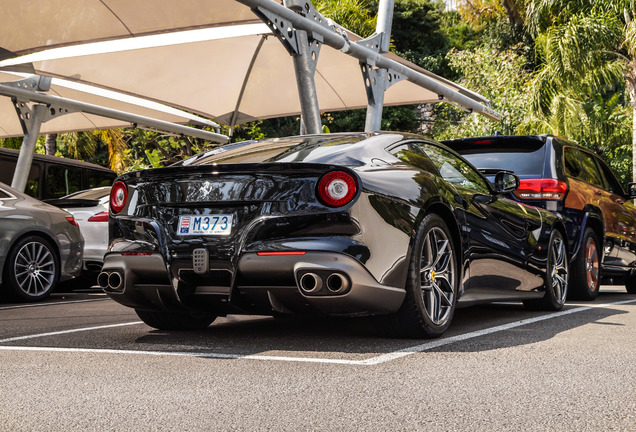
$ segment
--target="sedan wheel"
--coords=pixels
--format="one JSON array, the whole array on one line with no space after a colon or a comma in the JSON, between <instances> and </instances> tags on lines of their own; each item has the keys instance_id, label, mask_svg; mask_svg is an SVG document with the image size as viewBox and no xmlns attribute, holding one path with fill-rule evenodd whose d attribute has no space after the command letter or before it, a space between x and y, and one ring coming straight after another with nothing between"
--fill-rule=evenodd
<instances>
[{"instance_id":1,"label":"sedan wheel","mask_svg":"<svg viewBox=\"0 0 636 432\"><path fill-rule=\"evenodd\" d=\"M414 250L411 258L404 302L400 309L393 318L394 326L400 336L407 337L438 337L448 328L454 314L457 298L458 277L455 250L450 231L444 221L438 215L429 214L423 220L417 233Z\"/></svg>"},{"instance_id":2,"label":"sedan wheel","mask_svg":"<svg viewBox=\"0 0 636 432\"><path fill-rule=\"evenodd\" d=\"M28 301L37 301L49 295L55 286L58 278L58 258L56 252L49 242L38 236L29 236L17 242L9 253L6 278L10 296L17 300Z\"/></svg>"}]
</instances>

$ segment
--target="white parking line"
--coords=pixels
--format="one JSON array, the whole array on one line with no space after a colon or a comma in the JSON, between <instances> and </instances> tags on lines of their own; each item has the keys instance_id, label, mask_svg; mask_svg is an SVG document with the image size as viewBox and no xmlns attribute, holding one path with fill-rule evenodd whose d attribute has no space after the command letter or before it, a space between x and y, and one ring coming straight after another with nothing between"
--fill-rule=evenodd
<instances>
[{"instance_id":1,"label":"white parking line","mask_svg":"<svg viewBox=\"0 0 636 432\"><path fill-rule=\"evenodd\" d=\"M226 359L244 359L248 360L320 363L366 366L375 365L387 362L454 343L471 339L507 330L518 327L593 309L604 308L625 304L636 303L636 299L578 307L518 321L477 331L440 339L362 360L330 359L307 357L298 357L230 354L202 352L171 352L128 350L39 347L13 346L0 346L0 351L26 351L49 352L94 353L138 355L163 356L181 356ZM131 322L119 324L93 327L25 336L0 340L0 343L78 332L140 324L142 322Z\"/></svg>"},{"instance_id":2,"label":"white parking line","mask_svg":"<svg viewBox=\"0 0 636 432\"><path fill-rule=\"evenodd\" d=\"M135 321L137 322L132 322L90 327L60 331L43 333L32 335L21 336L3 339L0 339L0 343L12 342L20 340L24 340L36 338L66 334L89 331L103 329L119 327L132 325L143 324L143 321Z\"/></svg>"},{"instance_id":3,"label":"white parking line","mask_svg":"<svg viewBox=\"0 0 636 432\"><path fill-rule=\"evenodd\" d=\"M28 308L46 306L61 305L86 302L91 302L109 300L109 298L105 296L102 298L91 299L79 300L66 301L45 303L37 303L25 304L9 306L0 307L0 310L18 309L23 308Z\"/></svg>"}]
</instances>

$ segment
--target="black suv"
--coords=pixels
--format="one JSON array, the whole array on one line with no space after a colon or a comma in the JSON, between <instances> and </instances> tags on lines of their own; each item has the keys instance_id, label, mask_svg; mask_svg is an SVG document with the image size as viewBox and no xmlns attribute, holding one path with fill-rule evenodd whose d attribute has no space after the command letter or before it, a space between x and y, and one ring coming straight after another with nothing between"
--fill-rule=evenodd
<instances>
[{"instance_id":1,"label":"black suv","mask_svg":"<svg viewBox=\"0 0 636 432\"><path fill-rule=\"evenodd\" d=\"M566 222L571 258L569 298L591 300L597 296L600 282L611 284L624 283L629 293L636 293L636 208L630 200L636 196L636 183L629 183L625 192L608 166L593 152L566 140L548 135L535 136L499 136L459 139L442 142L459 153L490 178L498 171L509 170L520 176L520 187L514 193L514 198L522 202L544 208L561 214Z\"/></svg>"}]
</instances>

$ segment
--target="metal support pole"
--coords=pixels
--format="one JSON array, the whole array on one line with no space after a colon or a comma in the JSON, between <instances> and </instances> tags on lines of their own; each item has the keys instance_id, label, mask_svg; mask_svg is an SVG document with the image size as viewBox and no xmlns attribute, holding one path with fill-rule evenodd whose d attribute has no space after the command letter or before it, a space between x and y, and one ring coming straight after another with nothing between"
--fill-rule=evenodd
<instances>
[{"instance_id":1,"label":"metal support pole","mask_svg":"<svg viewBox=\"0 0 636 432\"><path fill-rule=\"evenodd\" d=\"M368 74L363 73L367 89L368 101L365 124L365 132L380 131L381 127L385 91L389 87L388 76L388 69L384 68L378 68L373 75L372 82L368 82L371 66L367 65ZM378 15L376 26L376 36L380 36L379 52L384 53L388 52L389 48L392 23L394 4L394 0L380 0Z\"/></svg>"},{"instance_id":2,"label":"metal support pole","mask_svg":"<svg viewBox=\"0 0 636 432\"><path fill-rule=\"evenodd\" d=\"M301 133L318 134L322 133L322 126L319 106L315 82L315 73L319 46L317 41L310 41L307 32L303 30L295 29L298 53L293 56L293 61L299 95L301 110ZM306 2L298 2L295 0L284 0L284 6L298 13L304 13L303 6Z\"/></svg>"},{"instance_id":3,"label":"metal support pole","mask_svg":"<svg viewBox=\"0 0 636 432\"><path fill-rule=\"evenodd\" d=\"M28 132L24 135L21 149L15 169L11 187L21 192L25 191L35 150L36 143L47 109L45 105L38 104L33 107Z\"/></svg>"},{"instance_id":4,"label":"metal support pole","mask_svg":"<svg viewBox=\"0 0 636 432\"><path fill-rule=\"evenodd\" d=\"M365 123L365 132L372 132L381 130L381 125L383 110L385 90L386 90L385 84L388 76L388 69L381 68L376 70L373 76L374 83L366 83L367 78L365 78L365 85L367 87L368 101ZM373 93L373 97L369 97L369 93ZM371 90L367 86L372 86ZM367 65L369 69L371 68Z\"/></svg>"},{"instance_id":5,"label":"metal support pole","mask_svg":"<svg viewBox=\"0 0 636 432\"><path fill-rule=\"evenodd\" d=\"M381 34L382 38L379 52L384 53L389 52L390 39L392 30L392 23L395 0L380 0L376 28L376 33Z\"/></svg>"},{"instance_id":6,"label":"metal support pole","mask_svg":"<svg viewBox=\"0 0 636 432\"><path fill-rule=\"evenodd\" d=\"M436 80L384 56L360 44L352 43L332 29L325 28L322 24L295 13L271 0L236 0L250 7L254 10L269 11L288 21L295 29L302 29L311 34L313 38L321 37L324 44L339 50L368 64L373 64L378 67L389 69L418 85L437 94L446 101L455 103L472 112L478 113L497 121L502 118L500 114L475 98L467 96L470 92L463 89L456 90Z\"/></svg>"}]
</instances>

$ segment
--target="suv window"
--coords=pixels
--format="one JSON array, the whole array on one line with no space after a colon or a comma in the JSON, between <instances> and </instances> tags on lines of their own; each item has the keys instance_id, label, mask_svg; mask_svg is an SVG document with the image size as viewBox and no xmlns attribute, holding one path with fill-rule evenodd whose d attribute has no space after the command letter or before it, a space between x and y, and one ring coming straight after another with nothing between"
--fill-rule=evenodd
<instances>
[{"instance_id":1,"label":"suv window","mask_svg":"<svg viewBox=\"0 0 636 432\"><path fill-rule=\"evenodd\" d=\"M580 152L581 160L585 173L585 180L589 183L597 186L603 188L607 187L602 180L596 164L592 155L586 152Z\"/></svg>"},{"instance_id":2,"label":"suv window","mask_svg":"<svg viewBox=\"0 0 636 432\"><path fill-rule=\"evenodd\" d=\"M565 171L566 175L577 178L577 179L584 180L583 171L580 160L579 154L579 150L575 148L569 147L564 147L564 153Z\"/></svg>"},{"instance_id":3,"label":"suv window","mask_svg":"<svg viewBox=\"0 0 636 432\"><path fill-rule=\"evenodd\" d=\"M618 181L609 167L599 158L595 156L595 160L598 166L599 170L605 181L607 185L606 189L613 193L621 196L625 196L624 192Z\"/></svg>"},{"instance_id":4,"label":"suv window","mask_svg":"<svg viewBox=\"0 0 636 432\"><path fill-rule=\"evenodd\" d=\"M465 158L472 164L488 175L503 170L509 170L522 177L539 177L543 175L546 144L542 140L534 139L520 139L501 141L496 139L492 140L486 139L482 141L478 140L452 140L443 142Z\"/></svg>"}]
</instances>

